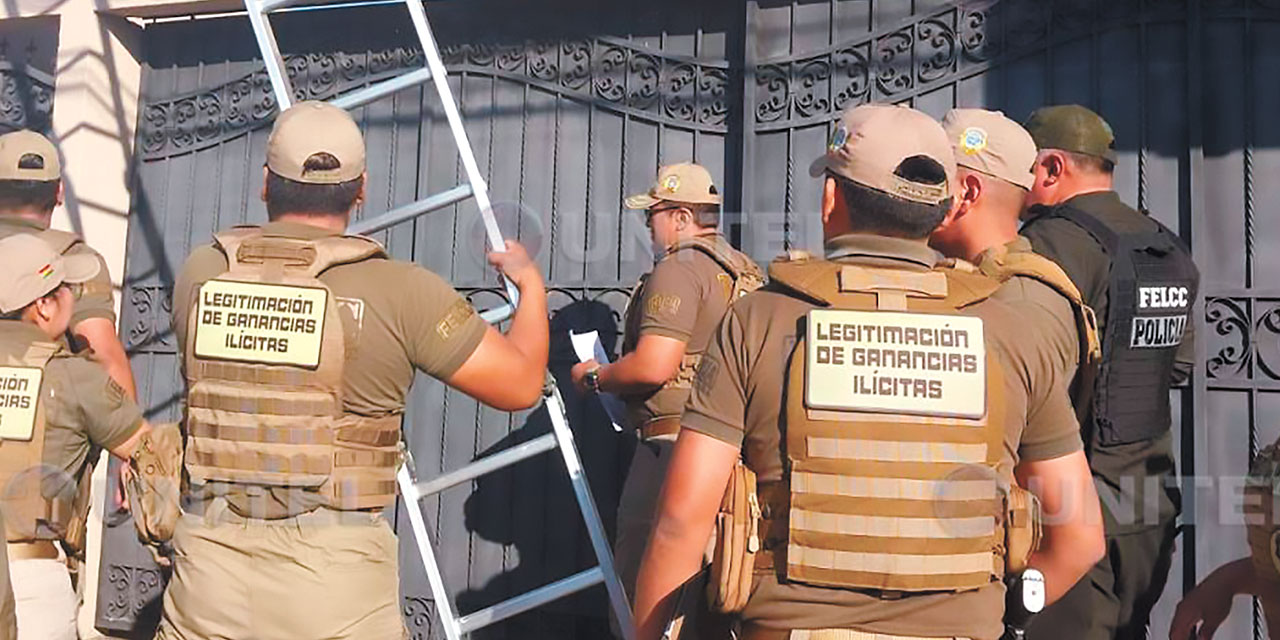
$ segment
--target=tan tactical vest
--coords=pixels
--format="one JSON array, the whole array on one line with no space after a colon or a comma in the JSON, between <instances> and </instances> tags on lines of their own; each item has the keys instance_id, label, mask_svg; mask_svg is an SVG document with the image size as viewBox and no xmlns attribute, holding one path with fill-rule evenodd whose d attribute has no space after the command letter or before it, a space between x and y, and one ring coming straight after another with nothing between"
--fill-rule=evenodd
<instances>
[{"instance_id":1,"label":"tan tactical vest","mask_svg":"<svg viewBox=\"0 0 1280 640\"><path fill-rule=\"evenodd\" d=\"M69 479L59 470L49 469L44 463L46 392L44 373L49 361L62 348L58 345L42 341L8 340L0 338L0 492L5 519L6 541L11 542L64 539L74 519L80 492L77 481ZM86 477L77 480L88 485Z\"/></svg>"},{"instance_id":2,"label":"tan tactical vest","mask_svg":"<svg viewBox=\"0 0 1280 640\"><path fill-rule=\"evenodd\" d=\"M1083 418L1090 409L1096 375L1101 356L1101 351L1096 318L1093 311L1085 302L1079 290L1058 264L1045 257L1030 251L1010 251L1007 245L1001 245L985 252L977 266L980 272L1002 282L1017 276L1033 278L1056 290L1068 300L1072 308L1078 336L1078 356L1077 374L1071 388L1073 404L1079 417Z\"/></svg>"},{"instance_id":3,"label":"tan tactical vest","mask_svg":"<svg viewBox=\"0 0 1280 640\"><path fill-rule=\"evenodd\" d=\"M1001 469L1005 407L1003 374L980 319L961 311L991 296L1000 283L983 275L948 269L918 272L862 267L820 260L774 262L770 280L820 305L808 314L805 329L789 362L785 432L788 490L771 493L790 502L771 505L773 513L786 514L786 544L775 550L775 566L791 581L832 587L893 591L959 591L979 588L1003 577L1005 492L1012 482L1011 471Z\"/></svg>"},{"instance_id":4,"label":"tan tactical vest","mask_svg":"<svg viewBox=\"0 0 1280 640\"><path fill-rule=\"evenodd\" d=\"M193 482L221 481L247 485L312 489L320 493L334 509L381 508L394 498L396 470L400 460L400 414L376 418L343 413L342 378L349 345L335 295L317 276L331 267L386 255L374 240L352 235L307 240L266 236L252 226L217 234L214 240L228 258L229 271L201 286L190 316L185 356L188 387L186 468Z\"/></svg>"},{"instance_id":5,"label":"tan tactical vest","mask_svg":"<svg viewBox=\"0 0 1280 640\"><path fill-rule=\"evenodd\" d=\"M676 242L668 251L669 255L685 249L695 249L710 257L725 271L717 275L717 279L723 288L726 298L730 303L763 286L765 279L761 268L746 255L729 247L724 243L700 235ZM663 389L674 388L691 389L696 372L703 356L703 352L693 353L685 352L676 376L664 383Z\"/></svg>"}]
</instances>

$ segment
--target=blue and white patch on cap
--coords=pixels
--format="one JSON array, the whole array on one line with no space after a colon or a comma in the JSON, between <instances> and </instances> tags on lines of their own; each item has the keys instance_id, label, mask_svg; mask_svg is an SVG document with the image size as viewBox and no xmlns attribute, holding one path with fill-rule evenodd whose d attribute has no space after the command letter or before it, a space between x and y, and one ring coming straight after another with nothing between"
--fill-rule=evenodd
<instances>
[{"instance_id":1,"label":"blue and white patch on cap","mask_svg":"<svg viewBox=\"0 0 1280 640\"><path fill-rule=\"evenodd\" d=\"M959 143L961 148L966 155L976 155L986 149L988 145L988 135L985 130L977 127L968 127L961 133Z\"/></svg>"},{"instance_id":2,"label":"blue and white patch on cap","mask_svg":"<svg viewBox=\"0 0 1280 640\"><path fill-rule=\"evenodd\" d=\"M849 135L848 131L844 124L840 122L831 135L827 148L829 152L833 152L837 151L843 147L848 139Z\"/></svg>"}]
</instances>

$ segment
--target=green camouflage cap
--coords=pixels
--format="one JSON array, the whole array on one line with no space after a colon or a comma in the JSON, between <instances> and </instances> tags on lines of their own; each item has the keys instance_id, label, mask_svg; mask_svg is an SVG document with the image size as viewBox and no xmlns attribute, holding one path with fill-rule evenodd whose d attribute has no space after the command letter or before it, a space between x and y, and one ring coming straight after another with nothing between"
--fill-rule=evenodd
<instances>
[{"instance_id":1,"label":"green camouflage cap","mask_svg":"<svg viewBox=\"0 0 1280 640\"><path fill-rule=\"evenodd\" d=\"M1031 135L1039 149L1058 149L1103 158L1114 163L1116 159L1114 146L1115 138L1112 128L1103 118L1093 111L1080 105L1055 105L1039 108L1032 114L1023 126Z\"/></svg>"}]
</instances>

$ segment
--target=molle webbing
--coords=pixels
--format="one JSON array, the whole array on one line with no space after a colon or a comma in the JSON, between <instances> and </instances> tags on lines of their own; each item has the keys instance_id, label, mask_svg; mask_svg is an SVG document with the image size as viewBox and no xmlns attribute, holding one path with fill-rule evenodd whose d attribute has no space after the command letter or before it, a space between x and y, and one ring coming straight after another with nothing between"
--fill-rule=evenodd
<instances>
[{"instance_id":1,"label":"molle webbing","mask_svg":"<svg viewBox=\"0 0 1280 640\"><path fill-rule=\"evenodd\" d=\"M52 475L63 475L61 471L46 467L44 461L46 419L47 379L38 391L33 430L30 440L0 440L0 507L5 515L6 541L13 542L63 539L74 518L79 488L66 479L48 477ZM49 362L60 349L59 345L43 342L6 342L0 343L0 365L46 369ZM89 478L78 478L79 482L87 483ZM56 490L56 495L45 495L51 490Z\"/></svg>"},{"instance_id":2,"label":"molle webbing","mask_svg":"<svg viewBox=\"0 0 1280 640\"><path fill-rule=\"evenodd\" d=\"M344 413L342 405L342 377L348 345L334 295L318 277L327 268L385 255L377 243L361 237L329 237L311 240L264 236L257 229L239 229L216 235L217 244L228 256L229 270L217 280L323 289L328 293L317 367L197 357L193 338L186 345L187 371L189 378L186 467L195 482L220 481L238 484L313 489L325 497L330 507L345 509L381 508L394 497L394 474L400 460L400 416L367 417ZM193 310L189 335L194 336L199 319Z\"/></svg>"},{"instance_id":3,"label":"molle webbing","mask_svg":"<svg viewBox=\"0 0 1280 640\"><path fill-rule=\"evenodd\" d=\"M731 281L725 289L730 303L762 286L764 282L764 275L758 265L745 255L714 239L698 236L681 241L670 249L669 254L687 248L698 250L710 257L724 270L726 274L718 274L718 278L728 277ZM692 389L692 384L703 355L702 352L684 354L676 375L665 383L663 388Z\"/></svg>"},{"instance_id":4,"label":"molle webbing","mask_svg":"<svg viewBox=\"0 0 1280 640\"><path fill-rule=\"evenodd\" d=\"M785 561L785 579L815 585L882 591L958 591L982 587L1003 575L1003 502L997 470L1003 454L1004 401L1003 373L988 344L986 356L986 416L977 419L809 409L805 403L806 336L801 337L789 362L786 396L787 505L770 508L774 518L786 513L785 546L771 545ZM987 298L999 285L988 277L951 270L913 272L868 268L811 260L771 271L776 281L792 290L841 310L961 315L963 308Z\"/></svg>"}]
</instances>

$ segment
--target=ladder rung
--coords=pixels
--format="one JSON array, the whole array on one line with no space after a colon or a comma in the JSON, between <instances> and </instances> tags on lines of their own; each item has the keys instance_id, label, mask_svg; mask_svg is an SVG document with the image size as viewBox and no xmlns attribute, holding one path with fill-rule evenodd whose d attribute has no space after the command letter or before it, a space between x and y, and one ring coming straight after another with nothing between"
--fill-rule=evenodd
<instances>
[{"instance_id":1,"label":"ladder rung","mask_svg":"<svg viewBox=\"0 0 1280 640\"><path fill-rule=\"evenodd\" d=\"M428 212L451 205L471 197L473 193L472 187L468 184L463 184L449 190L436 194L415 202L401 206L372 218L358 221L350 225L348 232L355 234L366 234L379 231Z\"/></svg>"},{"instance_id":2,"label":"ladder rung","mask_svg":"<svg viewBox=\"0 0 1280 640\"><path fill-rule=\"evenodd\" d=\"M429 68L424 67L377 83L353 92L342 95L329 101L332 105L348 110L364 105L407 88L428 82L431 78L431 72Z\"/></svg>"},{"instance_id":3,"label":"ladder rung","mask_svg":"<svg viewBox=\"0 0 1280 640\"><path fill-rule=\"evenodd\" d=\"M554 433L548 433L540 437L478 460L462 468L417 485L420 497L439 493L449 488L514 464L557 447L557 442Z\"/></svg>"},{"instance_id":4,"label":"ladder rung","mask_svg":"<svg viewBox=\"0 0 1280 640\"><path fill-rule=\"evenodd\" d=\"M311 0L260 0L259 7L263 14L280 9L310 1Z\"/></svg>"},{"instance_id":5,"label":"ladder rung","mask_svg":"<svg viewBox=\"0 0 1280 640\"><path fill-rule=\"evenodd\" d=\"M458 624L463 633L468 633L484 627L489 626L560 598L591 587L604 581L603 570L598 566L497 604L490 607L459 618Z\"/></svg>"},{"instance_id":6,"label":"ladder rung","mask_svg":"<svg viewBox=\"0 0 1280 640\"><path fill-rule=\"evenodd\" d=\"M514 315L515 308L508 303L488 310L480 313L481 318L488 324L496 324L504 321Z\"/></svg>"}]
</instances>

